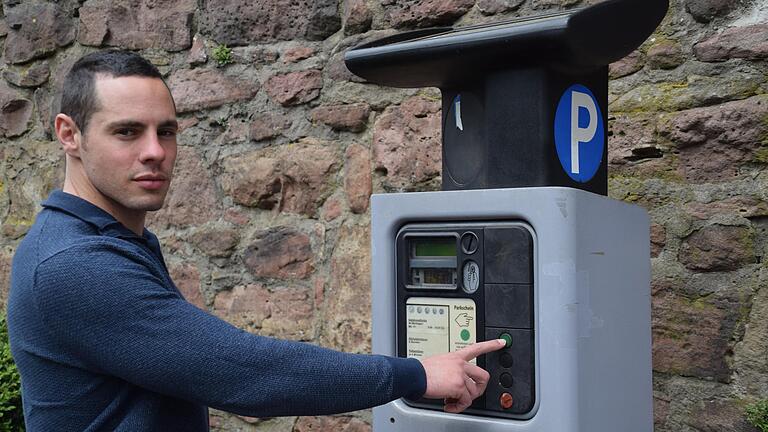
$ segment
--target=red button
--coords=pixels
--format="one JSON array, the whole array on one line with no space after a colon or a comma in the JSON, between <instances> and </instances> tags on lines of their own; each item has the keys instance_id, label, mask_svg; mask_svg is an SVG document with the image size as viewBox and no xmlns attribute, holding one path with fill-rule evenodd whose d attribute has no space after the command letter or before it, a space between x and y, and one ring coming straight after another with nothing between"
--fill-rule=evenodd
<instances>
[{"instance_id":1,"label":"red button","mask_svg":"<svg viewBox=\"0 0 768 432\"><path fill-rule=\"evenodd\" d=\"M500 404L503 409L508 409L512 407L513 403L513 399L511 394L507 393L503 393L500 398Z\"/></svg>"}]
</instances>

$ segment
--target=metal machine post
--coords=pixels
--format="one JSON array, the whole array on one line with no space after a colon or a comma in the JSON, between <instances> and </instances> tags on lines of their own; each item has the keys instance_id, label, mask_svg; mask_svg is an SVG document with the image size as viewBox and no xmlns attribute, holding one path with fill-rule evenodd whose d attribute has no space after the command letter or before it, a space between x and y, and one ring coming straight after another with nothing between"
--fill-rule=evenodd
<instances>
[{"instance_id":1,"label":"metal machine post","mask_svg":"<svg viewBox=\"0 0 768 432\"><path fill-rule=\"evenodd\" d=\"M633 51L655 29L668 9L668 0L609 0L592 6L561 13L472 27L422 30L379 40L346 52L347 68L371 82L400 87L438 86L443 94L443 192L374 195L372 201L373 352L380 354L419 358L455 350L477 341L500 338L509 340L506 348L476 359L492 376L485 394L461 415L441 412L442 401L402 399L374 409L374 431L648 432L653 429L651 355L649 221L644 209L607 198L607 65Z\"/></svg>"}]
</instances>

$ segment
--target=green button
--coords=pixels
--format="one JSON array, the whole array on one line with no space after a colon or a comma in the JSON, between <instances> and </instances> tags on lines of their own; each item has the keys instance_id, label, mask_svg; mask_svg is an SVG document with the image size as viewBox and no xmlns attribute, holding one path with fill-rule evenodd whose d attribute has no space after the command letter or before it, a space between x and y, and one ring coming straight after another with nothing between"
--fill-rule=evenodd
<instances>
[{"instance_id":1,"label":"green button","mask_svg":"<svg viewBox=\"0 0 768 432\"><path fill-rule=\"evenodd\" d=\"M506 333L503 333L498 337L506 342L505 348L507 348L511 346L512 344L512 337L510 334Z\"/></svg>"},{"instance_id":2,"label":"green button","mask_svg":"<svg viewBox=\"0 0 768 432\"><path fill-rule=\"evenodd\" d=\"M469 331L467 329L463 329L460 333L460 336L463 341L468 341L470 337L471 336Z\"/></svg>"}]
</instances>

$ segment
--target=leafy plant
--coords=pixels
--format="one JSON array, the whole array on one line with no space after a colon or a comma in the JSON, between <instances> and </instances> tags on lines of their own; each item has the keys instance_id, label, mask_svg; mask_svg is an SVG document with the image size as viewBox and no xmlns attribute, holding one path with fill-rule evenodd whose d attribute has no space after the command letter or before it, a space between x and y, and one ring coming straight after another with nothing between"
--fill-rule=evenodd
<instances>
[{"instance_id":1,"label":"leafy plant","mask_svg":"<svg viewBox=\"0 0 768 432\"><path fill-rule=\"evenodd\" d=\"M756 402L747 406L746 409L747 420L762 432L768 432L768 400L764 399Z\"/></svg>"},{"instance_id":2,"label":"leafy plant","mask_svg":"<svg viewBox=\"0 0 768 432\"><path fill-rule=\"evenodd\" d=\"M5 316L0 313L0 431L7 432L15 432L24 431L24 424L21 399L20 378L18 371L11 355Z\"/></svg>"},{"instance_id":3,"label":"leafy plant","mask_svg":"<svg viewBox=\"0 0 768 432\"><path fill-rule=\"evenodd\" d=\"M222 67L232 62L232 50L224 44L221 44L213 49L212 54L213 59L216 61L219 67Z\"/></svg>"}]
</instances>

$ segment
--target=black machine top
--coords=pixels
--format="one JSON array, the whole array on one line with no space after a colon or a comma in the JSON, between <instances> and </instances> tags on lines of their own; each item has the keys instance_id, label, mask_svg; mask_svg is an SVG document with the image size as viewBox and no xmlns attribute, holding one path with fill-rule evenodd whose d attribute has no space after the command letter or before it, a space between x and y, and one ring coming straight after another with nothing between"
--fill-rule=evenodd
<instances>
[{"instance_id":1,"label":"black machine top","mask_svg":"<svg viewBox=\"0 0 768 432\"><path fill-rule=\"evenodd\" d=\"M427 29L403 33L362 45L346 52L345 61L349 70L372 83L396 87L440 87L442 94L442 188L449 190L553 186L572 187L607 196L608 65L632 52L651 34L666 14L669 0L607 0L598 4L569 11L468 27Z\"/></svg>"},{"instance_id":2,"label":"black machine top","mask_svg":"<svg viewBox=\"0 0 768 432\"><path fill-rule=\"evenodd\" d=\"M348 51L345 56L347 68L355 74L377 84L402 88L435 86L442 87L470 79L483 71L521 67L539 64L560 64L572 67L592 67L606 65L622 58L638 47L654 30L666 14L669 4L668 0L607 0L598 4L569 11L459 28L434 28L403 33L362 45Z\"/></svg>"}]
</instances>

